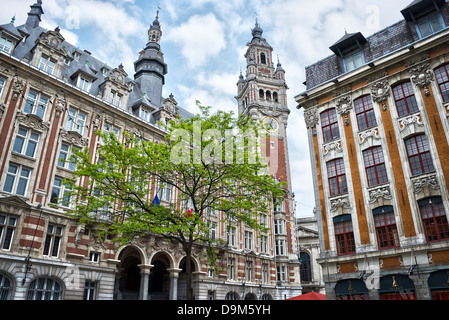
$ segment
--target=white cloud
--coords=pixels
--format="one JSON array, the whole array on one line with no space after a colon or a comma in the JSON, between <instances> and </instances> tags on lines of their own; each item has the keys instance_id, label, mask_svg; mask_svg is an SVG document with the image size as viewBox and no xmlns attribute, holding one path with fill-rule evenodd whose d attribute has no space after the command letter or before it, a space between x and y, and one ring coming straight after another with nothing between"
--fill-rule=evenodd
<instances>
[{"instance_id":1,"label":"white cloud","mask_svg":"<svg viewBox=\"0 0 449 320\"><path fill-rule=\"evenodd\" d=\"M171 28L164 40L173 42L181 48L182 55L187 61L186 67L194 69L202 65L210 58L217 56L226 45L224 25L218 20L214 14L210 13L206 15L195 15L190 17L188 21L175 28Z\"/></svg>"}]
</instances>

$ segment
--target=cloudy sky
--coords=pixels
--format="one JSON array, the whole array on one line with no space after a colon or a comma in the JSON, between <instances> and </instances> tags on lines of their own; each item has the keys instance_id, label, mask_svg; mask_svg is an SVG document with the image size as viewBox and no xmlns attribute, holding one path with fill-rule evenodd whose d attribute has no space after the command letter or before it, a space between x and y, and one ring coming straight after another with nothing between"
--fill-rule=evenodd
<instances>
[{"instance_id":1,"label":"cloudy sky","mask_svg":"<svg viewBox=\"0 0 449 320\"><path fill-rule=\"evenodd\" d=\"M244 53L257 17L259 23L264 31L263 35L274 49L274 57L278 57L286 73L290 113L288 128L288 138L293 190L296 201L296 216L301 217L313 215L314 199L307 135L302 110L297 110L294 97L304 91L305 67L330 55L329 47L344 35L345 31L349 33L360 31L366 37L402 19L400 11L413 0L317 0L313 1L297 0L148 0L43 0L44 13L41 24L45 28L54 30L58 25L65 39L81 49L91 51L92 55L114 67L122 63L130 77L134 74L133 63L138 57L138 53L147 43L147 32L160 5L159 19L163 33L161 46L168 68L164 96L173 93L180 106L196 113L195 101L199 100L202 104L226 110L237 110L235 96L237 92L236 85L241 68L245 70ZM23 24L34 0L0 0L0 24L8 23L15 14L15 26Z\"/></svg>"}]
</instances>

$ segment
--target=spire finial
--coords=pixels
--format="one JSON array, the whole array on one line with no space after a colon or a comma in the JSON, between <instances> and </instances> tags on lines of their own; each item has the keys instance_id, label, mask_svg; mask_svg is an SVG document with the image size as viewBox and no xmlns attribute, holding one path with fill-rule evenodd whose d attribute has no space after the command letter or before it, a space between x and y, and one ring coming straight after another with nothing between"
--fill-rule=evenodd
<instances>
[{"instance_id":1,"label":"spire finial","mask_svg":"<svg viewBox=\"0 0 449 320\"><path fill-rule=\"evenodd\" d=\"M15 14L14 15L11 20L10 24L14 25L15 19L16 19Z\"/></svg>"}]
</instances>

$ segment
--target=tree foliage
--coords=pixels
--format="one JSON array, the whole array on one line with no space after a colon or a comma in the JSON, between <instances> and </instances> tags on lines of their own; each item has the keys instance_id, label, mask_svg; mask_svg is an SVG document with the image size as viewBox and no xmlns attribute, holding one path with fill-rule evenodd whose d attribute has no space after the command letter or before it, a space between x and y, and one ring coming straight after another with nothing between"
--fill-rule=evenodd
<instances>
[{"instance_id":1,"label":"tree foliage","mask_svg":"<svg viewBox=\"0 0 449 320\"><path fill-rule=\"evenodd\" d=\"M73 179L67 181L71 190L71 209L68 214L82 223L97 225L102 232L113 234L116 240L123 244L137 237L152 235L163 237L173 242L181 244L187 259L188 290L191 253L195 245L208 246L209 261L213 264L216 259L213 248L219 247L224 239L211 238L208 222L212 212L222 212L221 221L227 225L243 223L255 230L266 230L267 226L260 224L258 218L261 213L269 213L273 200L284 196L284 186L270 176L265 159L258 151L254 157L253 151L260 149L250 141L255 133L257 142L263 141L264 127L244 117L235 117L232 112L217 111L211 115L211 107L203 107L198 104L201 112L189 118L170 121L165 127L167 134L164 142L147 141L125 132L120 140L114 134L97 132L102 142L93 155L87 148L75 154L76 168ZM160 205L154 203L156 194L170 189L171 200L160 199Z\"/></svg>"}]
</instances>

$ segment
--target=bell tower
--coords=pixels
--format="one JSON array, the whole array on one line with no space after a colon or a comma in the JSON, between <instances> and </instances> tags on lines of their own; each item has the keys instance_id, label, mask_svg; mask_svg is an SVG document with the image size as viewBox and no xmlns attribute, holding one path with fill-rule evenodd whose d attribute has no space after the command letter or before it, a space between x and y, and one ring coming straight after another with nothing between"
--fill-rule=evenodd
<instances>
[{"instance_id":1,"label":"bell tower","mask_svg":"<svg viewBox=\"0 0 449 320\"><path fill-rule=\"evenodd\" d=\"M256 20L255 26L251 31L252 39L247 44L247 50L245 54L246 62L246 75L244 76L241 70L237 86L238 114L248 116L256 120L261 120L267 124L269 136L262 144L262 153L267 159L270 172L274 179L285 182L285 195L281 205L273 205L272 216L275 224L285 226L285 230L281 233L274 235L276 244L280 246L285 243L286 251L276 248L276 267L278 271L284 268L293 268L295 276L285 283L287 286L299 279L299 268L297 262L298 256L296 240L294 201L294 195L292 191L287 136L287 123L290 112L288 108L286 92L288 88L285 79L285 72L279 60L275 63L273 57L273 49L263 36L263 31Z\"/></svg>"},{"instance_id":2,"label":"bell tower","mask_svg":"<svg viewBox=\"0 0 449 320\"><path fill-rule=\"evenodd\" d=\"M158 10L156 17L148 32L148 42L145 48L140 53L138 60L134 62L135 69L135 73L134 77L142 92L156 106L160 107L162 103L162 90L165 83L165 76L167 73L167 65L164 61L164 56L161 50L160 43L162 32L158 18L159 12Z\"/></svg>"}]
</instances>

